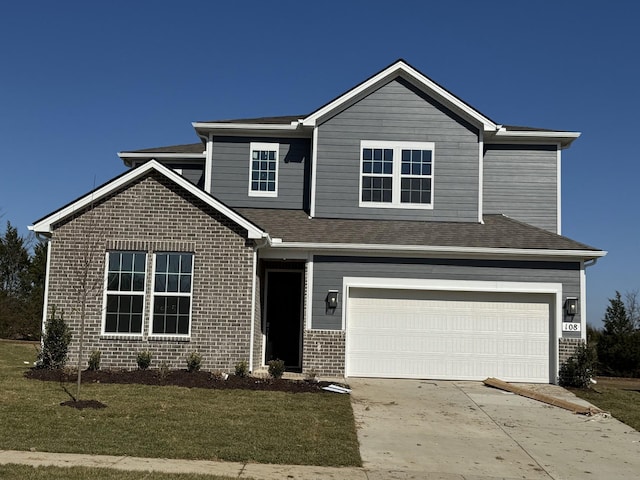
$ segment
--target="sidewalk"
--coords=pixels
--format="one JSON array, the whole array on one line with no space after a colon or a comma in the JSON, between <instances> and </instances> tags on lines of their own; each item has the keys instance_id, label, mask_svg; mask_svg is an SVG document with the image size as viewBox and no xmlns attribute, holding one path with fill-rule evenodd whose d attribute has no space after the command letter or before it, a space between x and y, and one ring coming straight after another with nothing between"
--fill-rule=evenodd
<instances>
[{"instance_id":1,"label":"sidewalk","mask_svg":"<svg viewBox=\"0 0 640 480\"><path fill-rule=\"evenodd\" d=\"M135 457L79 454L0 450L0 464L7 464L11 463L35 466L47 466L68 467L77 466L135 471L152 471L168 473L188 473L226 476L239 479L272 480L290 479L299 480L331 480L335 479L354 480L367 480L367 474L363 468L353 467L328 467L293 465L283 465L192 460L150 458L139 458Z\"/></svg>"}]
</instances>

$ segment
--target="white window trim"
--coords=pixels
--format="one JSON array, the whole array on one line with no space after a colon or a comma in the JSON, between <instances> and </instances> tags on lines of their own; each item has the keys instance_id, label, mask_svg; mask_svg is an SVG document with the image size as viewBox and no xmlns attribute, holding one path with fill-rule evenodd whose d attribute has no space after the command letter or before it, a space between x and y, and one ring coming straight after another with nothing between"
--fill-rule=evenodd
<instances>
[{"instance_id":1,"label":"white window trim","mask_svg":"<svg viewBox=\"0 0 640 480\"><path fill-rule=\"evenodd\" d=\"M434 190L435 178L435 142L405 142L366 140L360 141L359 162L359 189L358 193L359 207L372 208L419 209L426 210L434 209L435 188ZM401 149L412 149L429 150L432 152L431 165L431 184L431 203L427 204L407 203L400 202L401 192L401 180L403 176L401 173ZM362 181L365 174L362 172L363 168L363 157L362 153L364 148L381 148L394 150L393 157L392 192L392 202L368 202L362 201ZM390 176L388 175L379 175L382 176Z\"/></svg>"},{"instance_id":2,"label":"white window trim","mask_svg":"<svg viewBox=\"0 0 640 480\"><path fill-rule=\"evenodd\" d=\"M163 251L153 252L152 277L150 297L151 301L148 317L148 334L149 338L157 338L168 339L172 338L187 339L191 337L192 316L193 306L193 286L195 274L194 270L195 256L194 252ZM184 334L174 333L176 334L153 333L153 321L155 300L156 294L155 290L156 268L156 258L158 254L166 254L191 255L191 278L190 291L188 294L183 292L157 292L158 296L163 296L190 297L189 312L189 320L188 333Z\"/></svg>"},{"instance_id":3,"label":"white window trim","mask_svg":"<svg viewBox=\"0 0 640 480\"><path fill-rule=\"evenodd\" d=\"M105 263L103 285L103 299L101 331L101 336L107 336L128 337L139 338L143 336L144 330L147 294L146 296L146 288L148 277L148 254L146 251L136 250L131 250L130 253L143 253L145 256L145 288L143 291L139 292L108 291L109 253L126 252L129 250L111 250L105 252ZM122 294L126 294L141 295L143 298L141 331L138 333L114 332L106 332L106 325L107 298L109 294L115 295Z\"/></svg>"},{"instance_id":4,"label":"white window trim","mask_svg":"<svg viewBox=\"0 0 640 480\"><path fill-rule=\"evenodd\" d=\"M248 190L248 195L252 197L278 197L279 163L279 143L250 142L249 161ZM255 191L251 189L252 179L252 152L255 150L260 150L275 151L275 159L276 163L275 176L275 191Z\"/></svg>"}]
</instances>

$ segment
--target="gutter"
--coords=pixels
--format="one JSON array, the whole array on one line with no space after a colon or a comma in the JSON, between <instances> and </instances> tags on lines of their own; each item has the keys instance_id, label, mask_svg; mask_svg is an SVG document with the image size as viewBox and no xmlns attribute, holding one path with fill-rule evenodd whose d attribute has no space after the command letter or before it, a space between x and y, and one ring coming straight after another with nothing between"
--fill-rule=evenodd
<instances>
[{"instance_id":1,"label":"gutter","mask_svg":"<svg viewBox=\"0 0 640 480\"><path fill-rule=\"evenodd\" d=\"M360 253L367 252L379 252L400 254L407 253L430 255L439 255L482 256L489 257L502 256L523 257L527 258L534 257L547 257L573 259L578 258L594 260L607 254L607 251L579 250L535 249L501 248L472 247L432 246L410 245L357 244L301 242L284 242L280 239L274 237L269 243L270 247L276 249L294 249L331 251L352 251Z\"/></svg>"}]
</instances>

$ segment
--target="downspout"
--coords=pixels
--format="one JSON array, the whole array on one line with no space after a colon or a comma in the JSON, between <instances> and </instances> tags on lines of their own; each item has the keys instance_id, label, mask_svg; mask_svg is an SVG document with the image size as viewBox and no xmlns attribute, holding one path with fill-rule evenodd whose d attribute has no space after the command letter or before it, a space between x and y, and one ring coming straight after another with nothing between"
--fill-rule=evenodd
<instances>
[{"instance_id":1,"label":"downspout","mask_svg":"<svg viewBox=\"0 0 640 480\"><path fill-rule=\"evenodd\" d=\"M249 372L253 371L254 353L254 340L255 332L256 310L256 300L257 302L256 293L257 266L258 264L258 250L266 246L270 243L270 238L268 235L255 242L253 249L252 285L251 308L250 344L249 361Z\"/></svg>"},{"instance_id":2,"label":"downspout","mask_svg":"<svg viewBox=\"0 0 640 480\"><path fill-rule=\"evenodd\" d=\"M41 349L44 345L44 335L46 323L48 308L49 285L50 271L51 245L51 235L45 235L40 232L35 232L36 237L39 242L47 242L47 251L45 275L45 281L43 297L43 308L41 328Z\"/></svg>"}]
</instances>

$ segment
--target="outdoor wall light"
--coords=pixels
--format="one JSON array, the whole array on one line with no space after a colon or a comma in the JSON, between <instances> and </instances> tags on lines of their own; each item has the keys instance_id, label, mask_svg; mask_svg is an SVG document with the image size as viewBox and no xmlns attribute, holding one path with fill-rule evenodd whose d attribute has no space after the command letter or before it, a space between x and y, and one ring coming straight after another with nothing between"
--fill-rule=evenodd
<instances>
[{"instance_id":1,"label":"outdoor wall light","mask_svg":"<svg viewBox=\"0 0 640 480\"><path fill-rule=\"evenodd\" d=\"M565 306L565 314L568 316L575 316L578 310L578 298L574 297L568 297L567 299L566 297L564 308Z\"/></svg>"},{"instance_id":2,"label":"outdoor wall light","mask_svg":"<svg viewBox=\"0 0 640 480\"><path fill-rule=\"evenodd\" d=\"M336 290L329 290L326 297L326 308L329 309L336 309L338 304L338 291Z\"/></svg>"}]
</instances>

